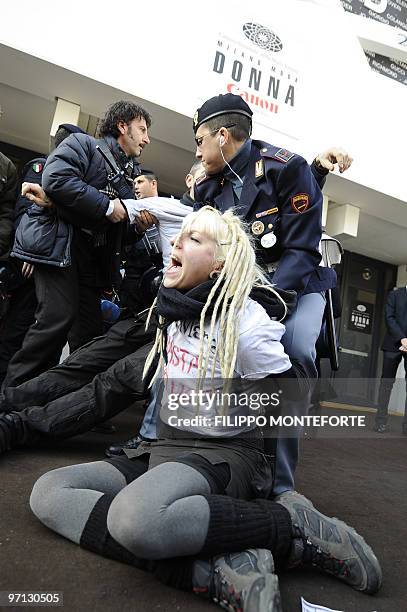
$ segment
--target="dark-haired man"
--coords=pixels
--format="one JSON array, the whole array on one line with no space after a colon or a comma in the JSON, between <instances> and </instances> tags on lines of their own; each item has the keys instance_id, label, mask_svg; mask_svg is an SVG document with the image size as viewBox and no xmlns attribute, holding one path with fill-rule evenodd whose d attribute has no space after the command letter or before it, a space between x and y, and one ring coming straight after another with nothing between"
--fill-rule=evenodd
<instances>
[{"instance_id":1,"label":"dark-haired man","mask_svg":"<svg viewBox=\"0 0 407 612\"><path fill-rule=\"evenodd\" d=\"M134 189L137 199L158 196L158 180L156 175L151 172L145 172L139 176L134 179Z\"/></svg>"},{"instance_id":2,"label":"dark-haired man","mask_svg":"<svg viewBox=\"0 0 407 612\"><path fill-rule=\"evenodd\" d=\"M294 290L297 294L297 306L285 321L286 331L282 341L289 356L301 363L308 377L315 378L317 374L315 366L315 344L320 332L325 306L324 292L336 285L336 275L332 269L319 267L321 256L319 248L322 231L322 194L320 189L330 168L315 160L311 169L303 158L282 148L250 138L252 125L252 110L241 97L233 94L221 94L206 101L195 113L193 123L196 146L196 156L203 164L207 177L196 185L195 192L196 207L210 204L222 211L235 207L238 214L249 223L250 230L256 241L256 252L260 263L279 289ZM276 495L293 489L295 469L298 457L298 440L294 437L278 440L275 489ZM338 158L327 152L328 164L338 162L341 172L351 165L348 156L338 151Z\"/></svg>"},{"instance_id":3,"label":"dark-haired man","mask_svg":"<svg viewBox=\"0 0 407 612\"><path fill-rule=\"evenodd\" d=\"M14 374L4 382L9 386L15 386L36 376L56 364L53 350L52 361L47 360L47 349L68 341L72 352L93 338L103 333L100 299L101 290L114 284L119 270L123 222L128 218L118 198L117 187L111 184L112 172L96 147L98 143L111 158L113 164L123 175L121 197L133 197L133 179L140 173L138 159L145 145L149 144L148 130L152 120L146 110L132 102L118 101L109 108L100 126L101 141L86 134L72 133L48 156L43 175L43 187L53 203L60 218L74 227L71 249L72 265L64 269L44 265L44 278L41 287L43 302L48 302L52 311L52 327L49 316L39 316L27 335L21 350L24 354L24 364L29 363L28 355L43 354L44 358L34 367L23 367L22 359L13 369ZM58 300L49 300L50 287Z\"/></svg>"},{"instance_id":4,"label":"dark-haired man","mask_svg":"<svg viewBox=\"0 0 407 612\"><path fill-rule=\"evenodd\" d=\"M131 236L135 231L138 238L142 232L142 238L136 241L130 240L130 244L126 244L124 251L124 275L119 294L122 311L122 316L131 316L136 313L151 305L153 298L150 291L142 291L143 284L141 279L146 279L148 275L158 274L163 266L159 233L157 228L154 224L155 218L147 211L142 211L136 221L135 225L131 225L127 232ZM138 200L143 198L158 197L158 181L156 175L149 171L143 169L143 173L134 179L134 192Z\"/></svg>"},{"instance_id":5,"label":"dark-haired man","mask_svg":"<svg viewBox=\"0 0 407 612\"><path fill-rule=\"evenodd\" d=\"M140 174L139 164L137 160L145 146L149 144L148 129L151 124L151 118L146 110L132 102L120 101L111 105L101 123L100 130L101 142L88 135L72 135L48 158L44 173L43 186L47 194L54 203L62 218L81 230L76 233L82 248L92 259L93 267L84 275L99 283L99 287L105 285L106 276L112 278L117 271L107 264L112 264L118 243L117 236L121 229L114 226L118 223L126 219L126 213L119 200L117 188L110 183L112 171L96 148L97 144L102 145L118 170L123 172L124 183L127 184L127 194L120 194L132 198L134 177ZM99 311L98 297L95 301Z\"/></svg>"}]
</instances>

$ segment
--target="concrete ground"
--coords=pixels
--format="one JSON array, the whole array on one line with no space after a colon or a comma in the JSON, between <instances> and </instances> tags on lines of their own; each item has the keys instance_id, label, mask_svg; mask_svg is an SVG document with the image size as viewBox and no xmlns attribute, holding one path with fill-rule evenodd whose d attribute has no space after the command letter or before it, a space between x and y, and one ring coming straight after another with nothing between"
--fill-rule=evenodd
<instances>
[{"instance_id":1,"label":"concrete ground","mask_svg":"<svg viewBox=\"0 0 407 612\"><path fill-rule=\"evenodd\" d=\"M33 483L44 472L57 467L102 458L104 448L112 440L123 440L136 429L134 412L128 411L116 417L117 433L112 436L90 433L56 444L47 444L40 448L15 451L0 459L0 591L63 591L65 611L137 612L158 611L202 612L216 609L214 605L191 594L177 591L159 584L150 575L83 550L44 528L30 512L28 500ZM297 489L307 495L322 512L342 518L363 534L375 551L382 564L384 579L380 593L373 597L359 593L335 579L312 570L287 571L280 575L284 612L297 612L301 610L300 598L344 612L407 612L406 582L407 558L405 552L407 537L407 437L400 436L401 418L393 417L390 422L391 430L388 434L374 434L369 430L374 418L371 414L367 416L368 425L358 439L308 437L303 440L303 455L297 478Z\"/></svg>"}]
</instances>

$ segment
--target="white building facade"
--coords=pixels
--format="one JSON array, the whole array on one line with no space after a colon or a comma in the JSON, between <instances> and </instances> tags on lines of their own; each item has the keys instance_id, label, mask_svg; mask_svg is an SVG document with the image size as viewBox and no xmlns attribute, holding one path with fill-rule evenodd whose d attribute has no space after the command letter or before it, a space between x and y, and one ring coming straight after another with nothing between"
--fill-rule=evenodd
<instances>
[{"instance_id":1,"label":"white building facade","mask_svg":"<svg viewBox=\"0 0 407 612\"><path fill-rule=\"evenodd\" d=\"M132 99L148 109L153 116L152 143L143 153L142 164L158 173L161 191L178 195L184 190L183 178L194 160L192 118L196 109L206 98L229 91L242 96L254 110L254 136L303 155L311 162L315 154L334 144L346 148L355 159L346 175L330 174L324 192L327 231L340 239L347 252L341 273L344 310L339 332L345 376L376 376L380 369L380 345L385 294L393 286L407 285L407 193L405 145L407 138L407 0L261 0L250 4L241 0L205 3L150 1L145 10L127 0L118 5L102 0L95 4L73 0L67 5L44 0L40 6L26 0L8 4L2 16L0 35L0 147L6 154L22 152L47 153L50 140L60 122L76 123L93 134L107 106L118 99ZM363 333L350 326L353 310L359 303L367 305L370 321Z\"/></svg>"}]
</instances>

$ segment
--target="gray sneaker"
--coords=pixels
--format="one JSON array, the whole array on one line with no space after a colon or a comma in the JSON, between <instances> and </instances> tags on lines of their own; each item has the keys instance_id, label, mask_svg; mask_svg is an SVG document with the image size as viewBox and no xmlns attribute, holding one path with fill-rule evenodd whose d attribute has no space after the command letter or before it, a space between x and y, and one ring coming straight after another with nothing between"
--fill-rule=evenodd
<instances>
[{"instance_id":1,"label":"gray sneaker","mask_svg":"<svg viewBox=\"0 0 407 612\"><path fill-rule=\"evenodd\" d=\"M263 549L251 549L237 553L230 553L216 557L210 561L197 561L194 565L194 592L198 594L205 594L214 602L224 609L239 612L282 612L278 580L274 572L274 562L270 551Z\"/></svg>"},{"instance_id":2,"label":"gray sneaker","mask_svg":"<svg viewBox=\"0 0 407 612\"><path fill-rule=\"evenodd\" d=\"M304 496L280 496L278 503L282 504L289 512L293 523L294 538L289 566L306 565L312 565L344 581L357 590L369 593L374 593L380 588L382 580L382 573L380 565L372 550L365 541L355 530L339 519L327 517L315 509L311 502L305 498L306 504L300 498Z\"/></svg>"},{"instance_id":3,"label":"gray sneaker","mask_svg":"<svg viewBox=\"0 0 407 612\"><path fill-rule=\"evenodd\" d=\"M273 501L285 505L284 501L290 504L300 503L311 508L315 508L314 507L313 503L307 498L303 495L294 490L288 490L284 492L273 497Z\"/></svg>"}]
</instances>

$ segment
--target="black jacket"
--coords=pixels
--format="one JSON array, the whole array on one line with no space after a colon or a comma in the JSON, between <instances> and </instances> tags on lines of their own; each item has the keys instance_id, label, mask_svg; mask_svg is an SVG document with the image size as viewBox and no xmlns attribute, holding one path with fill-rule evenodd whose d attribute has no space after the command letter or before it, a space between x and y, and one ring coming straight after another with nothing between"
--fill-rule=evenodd
<instances>
[{"instance_id":1,"label":"black jacket","mask_svg":"<svg viewBox=\"0 0 407 612\"><path fill-rule=\"evenodd\" d=\"M17 175L16 170L12 162L4 155L0 152L0 257L4 258L7 255L11 245L14 227L14 211L16 198L17 182Z\"/></svg>"},{"instance_id":2,"label":"black jacket","mask_svg":"<svg viewBox=\"0 0 407 612\"><path fill-rule=\"evenodd\" d=\"M399 348L401 344L401 339L407 337L407 290L405 286L389 293L385 309L385 317L387 330L381 347L383 351L399 352Z\"/></svg>"},{"instance_id":3,"label":"black jacket","mask_svg":"<svg viewBox=\"0 0 407 612\"><path fill-rule=\"evenodd\" d=\"M110 170L96 147L98 140L86 134L70 134L49 156L43 172L43 188L56 206L59 218L75 227L92 231L95 237L94 243L104 245L99 247L97 278L96 284L100 286L117 285L120 280L119 273L124 223L113 224L105 217L110 201L109 197L100 190L106 190ZM112 135L104 138L119 168L124 170L129 160ZM132 178L140 174L139 164L133 158L133 169L128 175ZM126 198L134 197L132 186L129 182ZM103 239L96 238L103 235Z\"/></svg>"},{"instance_id":4,"label":"black jacket","mask_svg":"<svg viewBox=\"0 0 407 612\"><path fill-rule=\"evenodd\" d=\"M107 220L105 216L110 202L109 197L99 190L105 189L108 182L108 173L105 161L96 149L98 142L95 138L85 134L70 134L49 156L43 172L43 188L56 206L61 217L66 221L77 227L95 230L112 229L114 225ZM119 167L123 169L128 160L124 153L113 137L108 136L104 139L107 143ZM137 176L140 172L138 163L134 161L132 177ZM134 197L129 185L129 198Z\"/></svg>"}]
</instances>

